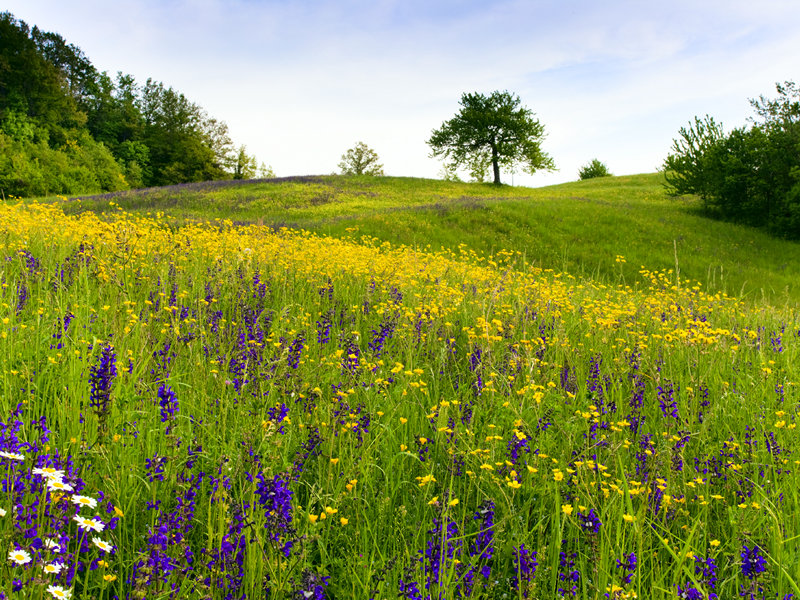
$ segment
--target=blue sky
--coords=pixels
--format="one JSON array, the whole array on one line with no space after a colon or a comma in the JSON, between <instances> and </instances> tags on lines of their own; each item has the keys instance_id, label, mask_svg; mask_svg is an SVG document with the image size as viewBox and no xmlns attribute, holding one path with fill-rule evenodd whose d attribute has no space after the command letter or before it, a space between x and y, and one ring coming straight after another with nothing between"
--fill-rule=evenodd
<instances>
[{"instance_id":1,"label":"blue sky","mask_svg":"<svg viewBox=\"0 0 800 600\"><path fill-rule=\"evenodd\" d=\"M59 34L82 49L100 70L129 72L143 83L149 76L175 88L229 125L232 137L281 175L334 173L342 153L360 139L376 150L390 175L437 177L441 169L425 143L432 130L456 113L462 92L506 90L516 93L544 124L547 135L542 147L555 159L558 172L514 176L514 183L535 186L575 180L580 166L597 157L616 174L652 172L660 166L680 128L696 115L711 114L728 128L743 125L752 113L747 98L774 94L775 82L800 78L800 3L795 0L674 0L670 2L577 0L543 1L332 0L310 1L222 0L6 0L3 8L28 23Z\"/></svg>"}]
</instances>

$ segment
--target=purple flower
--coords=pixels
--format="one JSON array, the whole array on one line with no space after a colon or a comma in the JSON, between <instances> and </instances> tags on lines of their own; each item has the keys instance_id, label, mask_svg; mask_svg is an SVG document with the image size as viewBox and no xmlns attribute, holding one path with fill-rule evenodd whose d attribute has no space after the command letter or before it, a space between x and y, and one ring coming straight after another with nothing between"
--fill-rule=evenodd
<instances>
[{"instance_id":1,"label":"purple flower","mask_svg":"<svg viewBox=\"0 0 800 600\"><path fill-rule=\"evenodd\" d=\"M755 579L758 575L766 570L766 559L761 553L761 549L757 545L750 549L744 545L740 554L742 561L741 566L742 574L751 580Z\"/></svg>"},{"instance_id":2,"label":"purple flower","mask_svg":"<svg viewBox=\"0 0 800 600\"><path fill-rule=\"evenodd\" d=\"M677 399L674 397L676 389L672 382L668 381L665 381L663 386L657 386L657 392L661 411L665 418L671 417L675 419L679 419Z\"/></svg>"},{"instance_id":3,"label":"purple flower","mask_svg":"<svg viewBox=\"0 0 800 600\"><path fill-rule=\"evenodd\" d=\"M18 287L17 298L17 303L15 309L15 313L19 314L23 311L25 306L27 303L29 294L28 293L28 288L24 283L20 283Z\"/></svg>"},{"instance_id":4,"label":"purple flower","mask_svg":"<svg viewBox=\"0 0 800 600\"><path fill-rule=\"evenodd\" d=\"M704 596L701 592L694 587L691 583L687 583L685 589L678 585L677 595L680 600L703 600Z\"/></svg>"},{"instance_id":5,"label":"purple flower","mask_svg":"<svg viewBox=\"0 0 800 600\"><path fill-rule=\"evenodd\" d=\"M325 589L328 584L329 576L322 576L315 572L310 570L305 570L302 575L299 584L295 584L294 597L298 600L326 600Z\"/></svg>"},{"instance_id":6,"label":"purple flower","mask_svg":"<svg viewBox=\"0 0 800 600\"><path fill-rule=\"evenodd\" d=\"M305 336L301 331L292 342L289 347L287 362L292 369L296 369L299 367L301 356L305 341Z\"/></svg>"},{"instance_id":7,"label":"purple flower","mask_svg":"<svg viewBox=\"0 0 800 600\"><path fill-rule=\"evenodd\" d=\"M176 414L179 410L178 402L174 392L170 386L162 384L159 388L158 395L161 418L161 422L174 421Z\"/></svg>"},{"instance_id":8,"label":"purple flower","mask_svg":"<svg viewBox=\"0 0 800 600\"><path fill-rule=\"evenodd\" d=\"M406 583L401 579L399 579L399 589L400 595L404 598L408 600L422 600L422 595L418 583L413 581Z\"/></svg>"},{"instance_id":9,"label":"purple flower","mask_svg":"<svg viewBox=\"0 0 800 600\"><path fill-rule=\"evenodd\" d=\"M537 552L527 549L523 543L517 548L513 548L514 572L512 579L512 584L515 589L520 589L520 584L529 583L534 579L538 565L537 558ZM527 590L524 595L527 597Z\"/></svg>"},{"instance_id":10,"label":"purple flower","mask_svg":"<svg viewBox=\"0 0 800 600\"><path fill-rule=\"evenodd\" d=\"M106 422L110 408L110 397L113 380L117 376L116 357L113 346L108 345L103 348L97 364L93 365L90 369L89 379L90 383L90 404L98 418L101 433L105 433Z\"/></svg>"},{"instance_id":11,"label":"purple flower","mask_svg":"<svg viewBox=\"0 0 800 600\"><path fill-rule=\"evenodd\" d=\"M494 526L495 504L490 499L481 504L473 517L474 520L479 521L480 527L480 531L474 540L470 550L470 556L476 556L481 559L488 559L492 558L494 547Z\"/></svg>"},{"instance_id":12,"label":"purple flower","mask_svg":"<svg viewBox=\"0 0 800 600\"><path fill-rule=\"evenodd\" d=\"M598 533L602 524L595 512L594 509L590 509L588 513L577 512L578 523L583 531L589 533L594 534Z\"/></svg>"},{"instance_id":13,"label":"purple flower","mask_svg":"<svg viewBox=\"0 0 800 600\"><path fill-rule=\"evenodd\" d=\"M617 568L622 570L626 573L623 578L623 583L626 585L630 583L632 579L638 564L636 553L632 552L624 557L623 555L623 560L617 559Z\"/></svg>"},{"instance_id":14,"label":"purple flower","mask_svg":"<svg viewBox=\"0 0 800 600\"><path fill-rule=\"evenodd\" d=\"M264 473L259 473L255 492L258 497L258 503L263 509L266 517L264 526L270 539L274 542L279 542L281 537L290 533L292 517L292 491L288 489L288 477L285 481L280 474L275 476L270 480L264 477ZM287 559L291 550L292 541L285 544L282 550Z\"/></svg>"}]
</instances>

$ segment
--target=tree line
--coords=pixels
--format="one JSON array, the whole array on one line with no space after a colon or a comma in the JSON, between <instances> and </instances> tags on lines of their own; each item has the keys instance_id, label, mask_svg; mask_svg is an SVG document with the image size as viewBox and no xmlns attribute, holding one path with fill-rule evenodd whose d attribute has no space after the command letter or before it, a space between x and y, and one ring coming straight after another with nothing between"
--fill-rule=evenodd
<instances>
[{"instance_id":1,"label":"tree line","mask_svg":"<svg viewBox=\"0 0 800 600\"><path fill-rule=\"evenodd\" d=\"M0 16L0 189L4 195L27 196L98 192L208 180L253 177L257 171L256 159L242 146L234 147L226 123L212 117L201 107L173 88L151 79L140 85L133 76L119 73L113 79L107 72L99 72L81 50L57 34L32 27L5 11Z\"/></svg>"},{"instance_id":2,"label":"tree line","mask_svg":"<svg viewBox=\"0 0 800 600\"><path fill-rule=\"evenodd\" d=\"M675 195L694 194L700 197L705 211L711 216L765 229L782 237L800 239L800 88L792 81L776 85L777 97L771 99L764 96L749 100L756 113L748 126L736 128L726 134L721 124L711 116L697 117L686 127L681 128L664 166L668 190Z\"/></svg>"}]
</instances>

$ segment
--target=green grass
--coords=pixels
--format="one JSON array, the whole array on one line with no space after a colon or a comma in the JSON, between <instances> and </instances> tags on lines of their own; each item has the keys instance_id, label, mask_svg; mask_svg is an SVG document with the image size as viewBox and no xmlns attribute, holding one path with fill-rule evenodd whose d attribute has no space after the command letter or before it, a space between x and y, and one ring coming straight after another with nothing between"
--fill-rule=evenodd
<instances>
[{"instance_id":1,"label":"green grass","mask_svg":"<svg viewBox=\"0 0 800 600\"><path fill-rule=\"evenodd\" d=\"M660 173L594 179L534 189L411 178L325 176L250 183L196 184L91 197L61 203L68 214L89 210L101 213L121 209L141 214L164 212L171 221L229 219L237 223L252 223L299 228L340 237L374 237L384 241L421 247L457 249L461 244L487 256L502 249L518 251L527 263L570 273L576 276L615 283L635 280L640 267L656 270L677 268L682 280L699 281L707 290L780 304L800 301L800 244L773 238L758 230L706 218L699 213L699 202L691 198L670 198L665 194Z\"/></svg>"},{"instance_id":2,"label":"green grass","mask_svg":"<svg viewBox=\"0 0 800 600\"><path fill-rule=\"evenodd\" d=\"M674 274L657 271L621 287L521 266L514 251L485 260L468 251L437 254L264 227L205 226L125 215L65 217L56 206L0 204L0 475L17 483L0 498L0 553L30 551L31 559L0 563L0 592L42 599L51 581L72 590L75 600L114 598L309 598L325 587L325 599L412 598L410 584L436 597L487 600L558 597L673 600L691 585L705 596L779 598L800 594L800 446L797 434L800 351L796 310L747 304L675 284ZM95 511L47 489L33 466L60 468L75 493L99 500ZM108 556L73 519L78 510L105 523L101 539L117 549ZM755 550L764 562L751 574L742 568L742 552ZM538 570L520 573L523 547L537 553ZM517 202L535 206L539 199L487 200L487 211ZM59 541L61 553L43 548L35 539ZM61 574L44 579L43 566L62 565ZM697 569L699 559L715 566L713 576ZM633 553L636 568L619 568ZM574 584L575 596L557 592ZM405 181L427 190L426 181Z\"/></svg>"}]
</instances>

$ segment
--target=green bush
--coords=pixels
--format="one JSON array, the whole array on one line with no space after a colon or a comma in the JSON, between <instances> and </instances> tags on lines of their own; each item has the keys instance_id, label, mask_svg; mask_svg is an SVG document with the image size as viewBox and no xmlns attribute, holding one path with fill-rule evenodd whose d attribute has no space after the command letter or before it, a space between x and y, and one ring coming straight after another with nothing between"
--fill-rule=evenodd
<instances>
[{"instance_id":1,"label":"green bush","mask_svg":"<svg viewBox=\"0 0 800 600\"><path fill-rule=\"evenodd\" d=\"M750 101L760 118L749 127L736 128L726 135L721 126L711 117L695 118L693 123L681 129L664 164L667 190L673 195L695 194L700 197L707 212L720 218L757 227L763 227L775 234L792 238L800 238L800 117L800 91L793 82L776 85L779 95L775 100L761 98Z\"/></svg>"},{"instance_id":2,"label":"green bush","mask_svg":"<svg viewBox=\"0 0 800 600\"><path fill-rule=\"evenodd\" d=\"M85 129L68 131L66 143L55 149L48 142L48 132L23 116L16 114L0 123L0 189L4 194L24 197L76 193L115 191L129 188L128 183L120 166L106 147L92 138Z\"/></svg>"},{"instance_id":3,"label":"green bush","mask_svg":"<svg viewBox=\"0 0 800 600\"><path fill-rule=\"evenodd\" d=\"M611 174L606 165L597 159L593 159L592 161L582 167L579 171L579 176L580 180L584 180L601 177L610 176Z\"/></svg>"}]
</instances>

